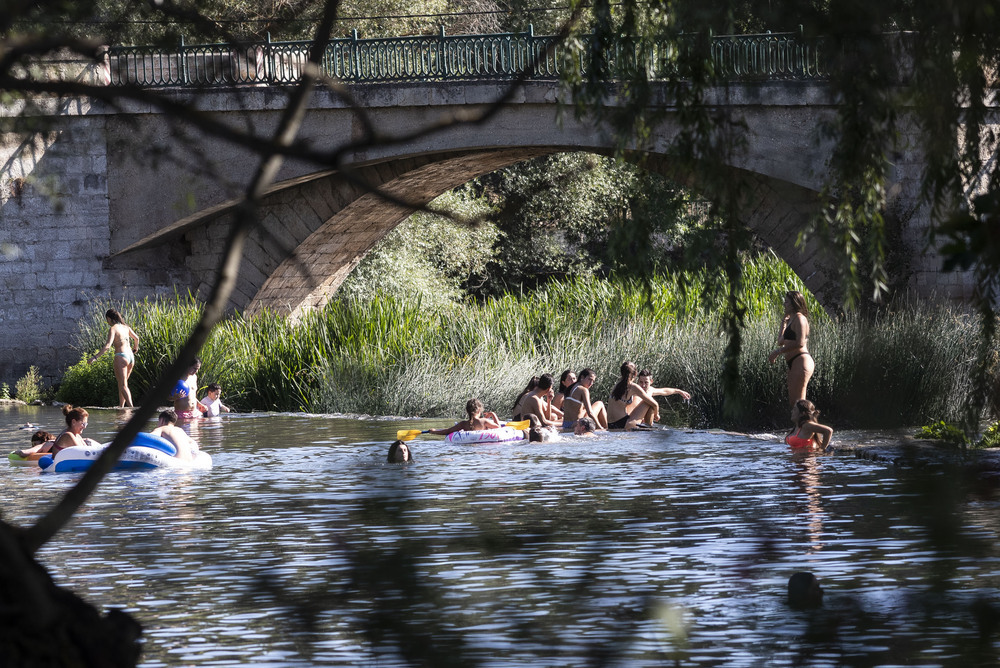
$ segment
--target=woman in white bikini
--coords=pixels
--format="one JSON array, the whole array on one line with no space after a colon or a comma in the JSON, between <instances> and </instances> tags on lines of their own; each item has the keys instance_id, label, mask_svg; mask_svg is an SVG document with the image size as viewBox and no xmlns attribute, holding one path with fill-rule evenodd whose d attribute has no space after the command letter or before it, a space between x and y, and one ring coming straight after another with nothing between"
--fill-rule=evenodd
<instances>
[{"instance_id":1,"label":"woman in white bikini","mask_svg":"<svg viewBox=\"0 0 1000 668\"><path fill-rule=\"evenodd\" d=\"M608 429L608 417L606 408L602 401L591 402L590 391L597 379L595 371L585 367L579 374L577 382L566 390L563 405L564 412L562 426L563 430L569 430L573 429L578 419L585 416L590 417L595 423L598 429Z\"/></svg>"},{"instance_id":2,"label":"woman in white bikini","mask_svg":"<svg viewBox=\"0 0 1000 668\"><path fill-rule=\"evenodd\" d=\"M116 309L109 309L105 315L110 328L107 342L101 350L87 362L91 365L108 350L114 347L114 372L118 386L119 398L119 408L127 407L133 407L132 397L128 384L128 380L134 368L135 361L134 352L138 350L139 337L128 325L124 324L122 317ZM130 343L133 339L135 343L134 350Z\"/></svg>"}]
</instances>

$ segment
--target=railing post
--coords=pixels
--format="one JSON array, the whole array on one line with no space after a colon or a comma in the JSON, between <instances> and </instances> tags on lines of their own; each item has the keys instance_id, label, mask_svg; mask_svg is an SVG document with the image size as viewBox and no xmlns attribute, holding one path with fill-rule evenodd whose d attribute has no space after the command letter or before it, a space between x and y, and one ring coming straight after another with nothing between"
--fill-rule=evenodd
<instances>
[{"instance_id":1,"label":"railing post","mask_svg":"<svg viewBox=\"0 0 1000 668\"><path fill-rule=\"evenodd\" d=\"M348 72L347 73L349 81L360 81L360 68L358 64L359 59L358 52L358 45L357 45L359 37L358 31L356 28L352 30L352 41L349 54Z\"/></svg>"},{"instance_id":2,"label":"railing post","mask_svg":"<svg viewBox=\"0 0 1000 668\"><path fill-rule=\"evenodd\" d=\"M273 59L273 52L271 42L271 36L269 30L266 34L266 43L264 48L263 67L264 71L263 76L264 81L270 85L274 83L273 73L275 69Z\"/></svg>"},{"instance_id":3,"label":"railing post","mask_svg":"<svg viewBox=\"0 0 1000 668\"><path fill-rule=\"evenodd\" d=\"M533 65L533 76L537 76L539 73L539 66L540 66L538 54L536 52L534 35L533 24L529 24L528 28L527 39L528 43L527 54L530 60L529 60Z\"/></svg>"},{"instance_id":4,"label":"railing post","mask_svg":"<svg viewBox=\"0 0 1000 668\"><path fill-rule=\"evenodd\" d=\"M449 75L450 71L446 58L445 37L445 26L440 23L439 28L438 51L442 77L445 78Z\"/></svg>"},{"instance_id":5,"label":"railing post","mask_svg":"<svg viewBox=\"0 0 1000 668\"><path fill-rule=\"evenodd\" d=\"M180 72L182 85L188 85L189 83L188 66L186 57L184 36L181 34L180 39L179 53L180 63Z\"/></svg>"}]
</instances>

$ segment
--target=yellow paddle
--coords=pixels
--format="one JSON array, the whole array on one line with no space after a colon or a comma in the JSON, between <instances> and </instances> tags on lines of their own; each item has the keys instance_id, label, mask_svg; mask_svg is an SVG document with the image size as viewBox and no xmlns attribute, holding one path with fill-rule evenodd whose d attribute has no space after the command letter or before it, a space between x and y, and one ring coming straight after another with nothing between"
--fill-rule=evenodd
<instances>
[{"instance_id":1,"label":"yellow paddle","mask_svg":"<svg viewBox=\"0 0 1000 668\"><path fill-rule=\"evenodd\" d=\"M409 441L421 434L428 433L429 430L397 430L397 440ZM519 430L527 429L530 425L530 420L522 420L524 421L510 422L506 422L503 426Z\"/></svg>"}]
</instances>

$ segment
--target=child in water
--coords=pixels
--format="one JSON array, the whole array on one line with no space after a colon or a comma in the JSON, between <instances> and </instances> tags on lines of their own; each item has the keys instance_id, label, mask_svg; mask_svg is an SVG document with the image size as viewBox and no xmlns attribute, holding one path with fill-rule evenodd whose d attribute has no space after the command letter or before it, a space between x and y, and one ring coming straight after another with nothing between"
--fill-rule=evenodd
<instances>
[{"instance_id":1,"label":"child in water","mask_svg":"<svg viewBox=\"0 0 1000 668\"><path fill-rule=\"evenodd\" d=\"M499 419L494 412L484 412L483 404L476 398L472 398L466 403L467 420L460 421L450 428L444 429L429 429L427 433L445 436L454 432L461 431L480 431L499 428L501 424Z\"/></svg>"},{"instance_id":2,"label":"child in water","mask_svg":"<svg viewBox=\"0 0 1000 668\"><path fill-rule=\"evenodd\" d=\"M825 449L829 446L832 438L833 430L828 426L818 423L819 412L811 401L800 399L794 402L791 413L791 418L796 427L785 437L785 443L796 449L817 447Z\"/></svg>"}]
</instances>

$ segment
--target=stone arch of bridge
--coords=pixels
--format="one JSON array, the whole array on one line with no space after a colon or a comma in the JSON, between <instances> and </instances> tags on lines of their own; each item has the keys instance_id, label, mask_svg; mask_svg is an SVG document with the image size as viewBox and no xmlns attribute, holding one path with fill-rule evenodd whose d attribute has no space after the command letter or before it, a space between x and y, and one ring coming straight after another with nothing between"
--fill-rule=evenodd
<instances>
[{"instance_id":1,"label":"stone arch of bridge","mask_svg":"<svg viewBox=\"0 0 1000 668\"><path fill-rule=\"evenodd\" d=\"M528 159L559 152L589 150L578 146L535 146L531 147L453 151L392 158L357 166L348 173L329 171L312 174L277 184L263 202L261 224L248 239L237 285L229 305L250 315L267 310L296 317L329 301L341 283L375 244L417 209L443 193L477 177ZM817 245L797 246L798 232L817 209L817 194L807 188L734 167L732 177L745 184L738 214L745 224L780 255L823 303L834 304L839 293L834 274L824 269L823 258ZM189 217L129 249L153 248L169 236L183 235L187 251L185 259L193 290L207 295L233 222L232 203L217 206ZM645 168L684 182L697 190L699 183L678 176L666 155L636 153L631 156ZM365 182L380 189L388 198L370 191ZM591 152L606 154L607 150L595 147Z\"/></svg>"}]
</instances>

